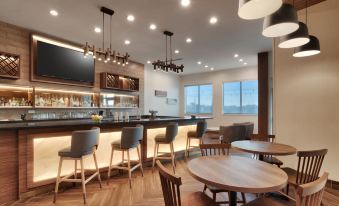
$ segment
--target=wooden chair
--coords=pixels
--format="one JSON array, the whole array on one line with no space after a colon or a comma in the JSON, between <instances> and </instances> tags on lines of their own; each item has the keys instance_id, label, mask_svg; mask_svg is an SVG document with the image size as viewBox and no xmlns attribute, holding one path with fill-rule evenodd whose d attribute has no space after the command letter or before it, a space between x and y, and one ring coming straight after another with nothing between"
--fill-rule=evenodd
<instances>
[{"instance_id":1,"label":"wooden chair","mask_svg":"<svg viewBox=\"0 0 339 206\"><path fill-rule=\"evenodd\" d=\"M268 163L271 164L278 166L280 168L283 164L283 162L277 158L272 155L264 155L263 160L263 161ZM276 142L275 141L275 135L267 135L268 139L267 140L272 143ZM259 159L259 156L258 155L254 155L255 159ZM259 139L255 139L255 137L253 134L252 139L253 140L257 140Z\"/></svg>"},{"instance_id":2,"label":"wooden chair","mask_svg":"<svg viewBox=\"0 0 339 206\"><path fill-rule=\"evenodd\" d=\"M158 159L156 163L159 169L159 174L162 188L165 205L166 206L179 206L183 205L187 206L191 205L198 206L217 206L217 204L215 203L209 198L204 194L201 192L192 193L192 194L185 196L183 196L183 200L181 200L180 186L182 185L181 177L178 176L170 173L161 163Z\"/></svg>"},{"instance_id":3,"label":"wooden chair","mask_svg":"<svg viewBox=\"0 0 339 206\"><path fill-rule=\"evenodd\" d=\"M200 144L200 148L201 150L202 156L213 156L220 155L218 156L225 155L229 155L229 149L231 146L231 145L227 143L222 143L224 144ZM216 199L216 194L218 193L227 192L229 196L229 191L217 188L209 185L205 185L203 191L204 192L205 192L207 188L213 195L213 201L219 204L228 204L229 202L230 201L225 201L217 202ZM239 203L246 203L245 193L241 193L242 197L242 201L239 201Z\"/></svg>"},{"instance_id":4,"label":"wooden chair","mask_svg":"<svg viewBox=\"0 0 339 206\"><path fill-rule=\"evenodd\" d=\"M291 199L282 199L278 197L274 196L265 197L259 198L247 204L244 205L247 206L320 206L322 200L323 194L326 184L328 177L328 173L324 173L322 177L312 182L301 185L297 187L296 192L296 198L295 200Z\"/></svg>"},{"instance_id":5,"label":"wooden chair","mask_svg":"<svg viewBox=\"0 0 339 206\"><path fill-rule=\"evenodd\" d=\"M291 168L282 168L288 175L288 184L286 190L286 194L288 194L289 190L289 185L291 185L295 187L299 185L308 183L316 180L319 176L319 175L322 165L324 158L328 151L327 149L320 149L322 150L306 151L300 151L297 153L298 159L299 157L298 162L297 171Z\"/></svg>"}]
</instances>

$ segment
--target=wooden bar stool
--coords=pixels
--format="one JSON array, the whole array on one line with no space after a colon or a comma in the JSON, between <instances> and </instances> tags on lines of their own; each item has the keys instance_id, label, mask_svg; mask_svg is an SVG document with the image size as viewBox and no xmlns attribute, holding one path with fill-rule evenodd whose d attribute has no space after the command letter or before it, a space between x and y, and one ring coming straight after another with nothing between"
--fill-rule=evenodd
<instances>
[{"instance_id":1,"label":"wooden bar stool","mask_svg":"<svg viewBox=\"0 0 339 206\"><path fill-rule=\"evenodd\" d=\"M82 184L83 196L84 204L86 204L86 184L96 176L97 176L99 182L100 188L102 187L100 174L96 157L95 153L98 147L100 131L101 128L95 127L90 130L74 131L72 134L71 146L67 148L60 150L58 154L60 158L58 172L56 181L54 198L53 202L55 203L56 201L59 185L62 182L81 182ZM93 155L95 166L97 171L87 179L85 179L84 165L83 162L84 157L89 155ZM71 160L75 161L75 168L74 173L61 178L60 176L62 167L63 160ZM78 159L80 161L81 169L81 179L77 179L77 163ZM70 179L71 176L74 176L74 179Z\"/></svg>"},{"instance_id":2,"label":"wooden bar stool","mask_svg":"<svg viewBox=\"0 0 339 206\"><path fill-rule=\"evenodd\" d=\"M175 155L173 143L177 135L178 131L178 124L176 123L169 123L166 128L166 134L160 134L156 135L155 140L154 156L153 157L152 171L154 171L155 163L157 159L168 159L172 161L173 172L175 173ZM170 156L158 156L159 153L165 154L167 154L163 152L159 152L159 145L162 144L166 144L170 146Z\"/></svg>"},{"instance_id":3,"label":"wooden bar stool","mask_svg":"<svg viewBox=\"0 0 339 206\"><path fill-rule=\"evenodd\" d=\"M132 188L131 177L131 173L136 169L137 169L139 166L143 177L143 172L142 161L140 155L140 151L139 146L141 141L143 137L143 127L142 125L138 125L135 127L125 127L122 129L121 138L120 140L115 141L111 143L112 148L111 153L109 165L108 174L107 185L109 182L111 171L112 169L127 170L129 175L129 180L130 188ZM135 166L131 167L130 152L133 149L137 149L138 158L139 160ZM122 153L122 161L117 165L112 165L114 151L121 151ZM126 161L124 157L124 156L125 151L127 154L127 162ZM128 166L123 166L125 165L126 162Z\"/></svg>"},{"instance_id":4,"label":"wooden bar stool","mask_svg":"<svg viewBox=\"0 0 339 206\"><path fill-rule=\"evenodd\" d=\"M194 139L199 139L199 144L203 144L203 137L206 131L207 127L207 122L205 121L201 121L197 123L196 131L189 131L187 134L187 140L186 145L185 156L186 158L189 157L189 150L193 148L199 148L199 145L193 146L191 146L191 140Z\"/></svg>"}]
</instances>

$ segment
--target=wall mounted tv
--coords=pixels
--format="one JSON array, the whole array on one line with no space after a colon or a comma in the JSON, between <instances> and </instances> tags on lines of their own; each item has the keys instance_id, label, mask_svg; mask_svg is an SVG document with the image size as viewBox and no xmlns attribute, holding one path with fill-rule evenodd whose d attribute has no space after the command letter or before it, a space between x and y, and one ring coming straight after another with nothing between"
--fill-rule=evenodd
<instances>
[{"instance_id":1,"label":"wall mounted tv","mask_svg":"<svg viewBox=\"0 0 339 206\"><path fill-rule=\"evenodd\" d=\"M38 40L36 43L36 54L35 71L36 75L46 77L79 82L93 83L94 81L95 72L94 59L92 58L84 58L83 53L72 49L44 42Z\"/></svg>"}]
</instances>

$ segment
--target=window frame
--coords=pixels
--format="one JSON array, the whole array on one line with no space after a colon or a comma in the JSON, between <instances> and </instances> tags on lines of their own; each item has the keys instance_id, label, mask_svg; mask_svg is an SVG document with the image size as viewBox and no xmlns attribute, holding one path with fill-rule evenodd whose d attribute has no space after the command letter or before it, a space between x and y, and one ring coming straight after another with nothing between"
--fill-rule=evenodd
<instances>
[{"instance_id":1,"label":"window frame","mask_svg":"<svg viewBox=\"0 0 339 206\"><path fill-rule=\"evenodd\" d=\"M258 113L242 113L244 112L236 113L225 113L224 110L224 84L227 83L239 83L240 81L240 111L244 110L243 109L242 100L243 99L242 95L243 91L242 92L243 82L250 81L257 81L258 83L258 79L244 79L246 80L229 81L223 81L222 84L222 106L221 104L222 109L221 110L223 115L233 116L236 115L253 116L258 116ZM259 84L258 86L258 94L259 92ZM258 102L258 109L259 107L259 100ZM258 95L259 97L259 94Z\"/></svg>"},{"instance_id":2,"label":"window frame","mask_svg":"<svg viewBox=\"0 0 339 206\"><path fill-rule=\"evenodd\" d=\"M192 84L184 85L184 114L191 115L213 115L214 109L214 85L211 83L203 83L201 84ZM200 86L205 86L207 85L212 86L212 109L210 113L200 113L199 111L196 113L188 113L186 109L187 102L186 101L186 87L198 86L198 110L200 110Z\"/></svg>"}]
</instances>

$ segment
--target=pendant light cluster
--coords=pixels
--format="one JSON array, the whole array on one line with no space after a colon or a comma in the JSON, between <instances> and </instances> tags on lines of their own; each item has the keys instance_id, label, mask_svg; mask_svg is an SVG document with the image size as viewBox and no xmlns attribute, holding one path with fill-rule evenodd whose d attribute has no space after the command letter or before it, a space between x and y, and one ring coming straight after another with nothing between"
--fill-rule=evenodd
<instances>
[{"instance_id":1,"label":"pendant light cluster","mask_svg":"<svg viewBox=\"0 0 339 206\"><path fill-rule=\"evenodd\" d=\"M121 55L121 54L117 52L112 50L112 46L111 42L112 34L111 36L112 30L112 17L114 13L114 11L105 7L101 7L101 11L103 16L103 34L102 47L97 50L96 50L95 46L90 46L87 41L84 47L84 56L85 58L91 54L93 58L98 60L99 61L103 61L106 63L111 62L120 65L124 66L130 62L128 60L130 56L127 52L125 55ZM109 15L110 17L110 44L109 48L105 48L105 15Z\"/></svg>"},{"instance_id":2,"label":"pendant light cluster","mask_svg":"<svg viewBox=\"0 0 339 206\"><path fill-rule=\"evenodd\" d=\"M258 19L264 17L263 28L262 34L266 37L274 38L279 37L280 39L279 48L294 48L294 57L303 57L315 55L320 53L320 45L319 41L315 36L309 35L307 24L308 16L307 9L308 11L308 0L305 0L306 6L306 24L302 22L298 21L297 13L294 7L294 1L293 5L281 2L283 0L239 0L239 7L238 14L241 18L246 19Z\"/></svg>"},{"instance_id":3,"label":"pendant light cluster","mask_svg":"<svg viewBox=\"0 0 339 206\"><path fill-rule=\"evenodd\" d=\"M172 59L172 39L173 33L169 31L164 31L165 38L166 44L165 42L166 48L166 57L165 61L161 60L154 61L152 64L154 66L154 70L158 70L156 69L166 72L171 72L178 73L183 72L184 66L183 64L179 65L174 64L173 62L175 61L182 60L181 58L177 59ZM167 46L169 40L170 45L169 52L170 52L169 59L168 58L168 48Z\"/></svg>"}]
</instances>

